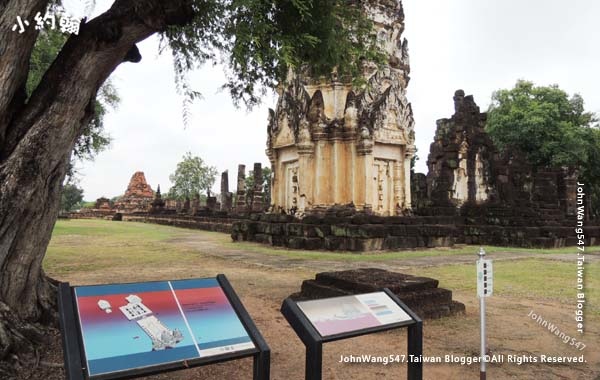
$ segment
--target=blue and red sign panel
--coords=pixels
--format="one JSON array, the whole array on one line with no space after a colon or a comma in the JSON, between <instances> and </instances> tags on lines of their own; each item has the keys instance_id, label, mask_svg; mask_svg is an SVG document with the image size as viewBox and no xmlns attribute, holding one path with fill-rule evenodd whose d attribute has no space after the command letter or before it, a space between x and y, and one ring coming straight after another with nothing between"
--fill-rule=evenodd
<instances>
[{"instance_id":1,"label":"blue and red sign panel","mask_svg":"<svg viewBox=\"0 0 600 380\"><path fill-rule=\"evenodd\" d=\"M256 349L253 342L216 278L74 287L74 293L89 378L131 370L208 357Z\"/></svg>"}]
</instances>

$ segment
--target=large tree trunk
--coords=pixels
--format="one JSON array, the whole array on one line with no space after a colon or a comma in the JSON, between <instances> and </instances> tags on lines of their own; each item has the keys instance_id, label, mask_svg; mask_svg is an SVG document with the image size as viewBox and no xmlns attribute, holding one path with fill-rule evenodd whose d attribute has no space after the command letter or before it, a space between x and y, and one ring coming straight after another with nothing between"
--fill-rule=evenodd
<instances>
[{"instance_id":1,"label":"large tree trunk","mask_svg":"<svg viewBox=\"0 0 600 380\"><path fill-rule=\"evenodd\" d=\"M54 314L55 297L52 287L45 277L41 266L58 212L61 188L74 144L93 112L92 102L99 87L119 64L125 61L139 61L140 57L135 44L169 25L189 22L192 12L189 3L185 0L164 2L160 0L117 0L106 13L81 26L79 35L71 36L31 97L26 100L24 94L29 59L36 34L32 25L23 35L11 31L17 15L26 16L32 21L35 13L45 8L49 0L0 0L0 361L21 350L41 337L39 323L51 321Z\"/></svg>"}]
</instances>

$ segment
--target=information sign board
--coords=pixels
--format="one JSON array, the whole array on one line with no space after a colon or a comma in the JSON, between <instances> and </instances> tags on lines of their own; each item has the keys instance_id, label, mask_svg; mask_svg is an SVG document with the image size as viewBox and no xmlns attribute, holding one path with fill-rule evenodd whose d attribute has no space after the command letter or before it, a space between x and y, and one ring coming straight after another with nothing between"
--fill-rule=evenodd
<instances>
[{"instance_id":1,"label":"information sign board","mask_svg":"<svg viewBox=\"0 0 600 380\"><path fill-rule=\"evenodd\" d=\"M409 356L418 357L422 356L422 320L413 312L395 295L388 288L382 291L356 295L305 301L297 301L288 297L282 304L281 311L284 316L306 347L305 372L305 380L322 380L322 371L323 343L399 328L406 327L408 331L407 338L407 350ZM407 380L422 380L422 361L407 361Z\"/></svg>"},{"instance_id":2,"label":"information sign board","mask_svg":"<svg viewBox=\"0 0 600 380\"><path fill-rule=\"evenodd\" d=\"M297 304L322 337L396 323L413 320L410 316L384 292L375 292L364 294L298 302Z\"/></svg>"},{"instance_id":3,"label":"information sign board","mask_svg":"<svg viewBox=\"0 0 600 380\"><path fill-rule=\"evenodd\" d=\"M65 331L70 323L76 324L80 351L76 353L86 376L90 379L114 379L135 375L160 372L160 368L171 369L206 364L241 357L254 356L269 350L224 276L220 275L216 278L84 286L77 286L61 292L61 326ZM73 350L74 343L65 340L65 352ZM69 323L69 297L72 304L73 321Z\"/></svg>"}]
</instances>

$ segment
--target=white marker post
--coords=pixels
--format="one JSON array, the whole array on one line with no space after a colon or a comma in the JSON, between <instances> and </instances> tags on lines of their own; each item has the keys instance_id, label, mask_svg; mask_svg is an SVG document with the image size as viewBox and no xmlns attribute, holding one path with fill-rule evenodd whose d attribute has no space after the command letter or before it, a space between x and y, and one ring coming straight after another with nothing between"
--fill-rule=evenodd
<instances>
[{"instance_id":1,"label":"white marker post","mask_svg":"<svg viewBox=\"0 0 600 380\"><path fill-rule=\"evenodd\" d=\"M493 284L492 261L484 259L486 253L481 246L478 254L479 258L477 261L477 292L480 299L480 319L481 341L481 345L480 380L486 380L486 363L485 359L486 355L486 335L485 298L491 296L493 289Z\"/></svg>"}]
</instances>

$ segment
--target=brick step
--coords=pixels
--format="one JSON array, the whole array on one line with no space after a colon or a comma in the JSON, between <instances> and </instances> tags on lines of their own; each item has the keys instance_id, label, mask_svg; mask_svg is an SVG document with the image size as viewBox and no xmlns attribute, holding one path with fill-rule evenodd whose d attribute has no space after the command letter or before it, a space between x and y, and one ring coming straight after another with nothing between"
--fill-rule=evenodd
<instances>
[{"instance_id":1,"label":"brick step","mask_svg":"<svg viewBox=\"0 0 600 380\"><path fill-rule=\"evenodd\" d=\"M301 292L302 298L312 299L332 297L342 296L354 294L352 292L345 290L340 289L333 286L328 285L319 283L314 280L303 280L301 287Z\"/></svg>"},{"instance_id":2,"label":"brick step","mask_svg":"<svg viewBox=\"0 0 600 380\"><path fill-rule=\"evenodd\" d=\"M452 302L452 291L441 288L434 288L430 289L426 289L410 292L396 292L392 289L389 289L393 292L404 302L411 307L415 307L424 308L431 304L443 304ZM320 283L314 280L306 280L302 282L301 291L304 296L311 298L318 298L340 296L380 290L379 288L361 292L338 288L336 286Z\"/></svg>"},{"instance_id":3,"label":"brick step","mask_svg":"<svg viewBox=\"0 0 600 380\"><path fill-rule=\"evenodd\" d=\"M436 319L465 313L465 305L457 301L453 301L447 304L433 305L423 308L416 307L416 308L409 307L413 311L422 319Z\"/></svg>"},{"instance_id":4,"label":"brick step","mask_svg":"<svg viewBox=\"0 0 600 380\"><path fill-rule=\"evenodd\" d=\"M386 271L380 269L368 268L370 269L344 271L338 272L324 272L316 275L316 281L321 284L335 286L341 289L356 293L376 291L386 287L395 293L408 292L424 289L437 288L439 283L438 280L425 277L419 277Z\"/></svg>"},{"instance_id":5,"label":"brick step","mask_svg":"<svg viewBox=\"0 0 600 380\"><path fill-rule=\"evenodd\" d=\"M390 289L395 294L405 303L410 307L427 307L427 305L436 304L444 304L452 302L452 291L442 288L435 288L431 289L424 289L411 292L395 292L394 290Z\"/></svg>"},{"instance_id":6,"label":"brick step","mask_svg":"<svg viewBox=\"0 0 600 380\"><path fill-rule=\"evenodd\" d=\"M420 209L416 211L417 215L426 216L453 216L458 215L459 211L454 207L426 207Z\"/></svg>"},{"instance_id":7,"label":"brick step","mask_svg":"<svg viewBox=\"0 0 600 380\"><path fill-rule=\"evenodd\" d=\"M383 288L388 288L395 294L411 309L423 318L438 318L464 312L465 306L461 303L452 300L452 291L438 287L438 281L432 278L420 277L374 268L363 268L361 269L318 273L314 279L302 281L301 292L291 296L296 299L316 299L379 291Z\"/></svg>"}]
</instances>

